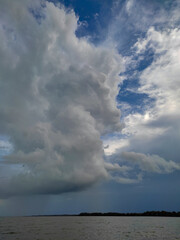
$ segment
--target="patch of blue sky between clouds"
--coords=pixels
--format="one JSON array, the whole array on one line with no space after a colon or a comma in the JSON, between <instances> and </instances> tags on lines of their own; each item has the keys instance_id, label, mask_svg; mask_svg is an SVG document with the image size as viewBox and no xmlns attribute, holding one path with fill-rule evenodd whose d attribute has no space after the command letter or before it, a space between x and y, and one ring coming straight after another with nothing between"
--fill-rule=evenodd
<instances>
[{"instance_id":1,"label":"patch of blue sky between clouds","mask_svg":"<svg viewBox=\"0 0 180 240\"><path fill-rule=\"evenodd\" d=\"M0 160L2 160L3 156L5 156L9 154L13 151L13 147L9 140L10 139L6 136L0 135Z\"/></svg>"},{"instance_id":2,"label":"patch of blue sky between clouds","mask_svg":"<svg viewBox=\"0 0 180 240\"><path fill-rule=\"evenodd\" d=\"M122 3L122 1L117 1L116 6L114 10L116 17L114 21L111 25L110 34L109 38L112 38L110 41L116 42L116 46L118 49L119 53L125 57L130 56L130 64L127 64L126 68L126 72L122 73L122 77L124 77L124 81L119 85L120 89L119 93L116 98L118 106L121 109L123 116L136 112L143 114L147 108L153 106L155 100L151 98L145 93L138 93L138 87L140 86L139 81L139 76L144 70L150 66L154 59L154 54L153 49L147 47L143 54L137 54L134 46L138 39L143 39L146 35L147 30L153 25L155 29L163 29L167 20L158 18L161 12L168 14L169 11L176 8L176 1L172 2L173 1L148 1L142 6L142 1L136 2L138 1L129 0ZM136 12L139 12L143 20L136 16ZM133 21L134 18L137 21Z\"/></svg>"},{"instance_id":3,"label":"patch of blue sky between clouds","mask_svg":"<svg viewBox=\"0 0 180 240\"><path fill-rule=\"evenodd\" d=\"M64 5L68 11L72 9L78 17L79 19L79 26L77 30L76 31L76 36L80 38L81 37L85 37L95 44L97 44L102 41L104 40L106 34L105 33L107 29L106 28L108 24L108 20L112 17L111 7L113 3L113 1L109 0L102 1L88 0L80 1L82 0L48 0L53 3L57 4L59 3Z\"/></svg>"},{"instance_id":4,"label":"patch of blue sky between clouds","mask_svg":"<svg viewBox=\"0 0 180 240\"><path fill-rule=\"evenodd\" d=\"M8 179L10 179L13 175L16 176L16 175L24 172L28 170L26 168L25 170L24 164L20 164L14 163L13 165L13 162L9 163L8 162L6 159L7 156L13 153L14 149L13 145L11 142L9 137L4 135L0 135L0 179L1 183L2 183Z\"/></svg>"},{"instance_id":5,"label":"patch of blue sky between clouds","mask_svg":"<svg viewBox=\"0 0 180 240\"><path fill-rule=\"evenodd\" d=\"M10 178L9 173L13 173L18 171L19 172L20 168L21 167L16 165L10 164L6 164L4 161L4 159L5 157L13 152L13 146L10 141L8 136L2 135L0 135L0 181L2 182L8 178Z\"/></svg>"},{"instance_id":6,"label":"patch of blue sky between clouds","mask_svg":"<svg viewBox=\"0 0 180 240\"><path fill-rule=\"evenodd\" d=\"M118 94L116 98L118 108L122 110L122 114L124 117L128 114L136 112L143 114L144 112L147 108L147 106L151 107L154 103L155 99L152 98L147 95L149 94L137 92L139 87L140 87L139 78L139 76L143 70L150 66L154 59L154 53L152 49L147 49L144 53L139 55L135 53L133 54L131 58L130 63L127 67L125 72L120 75L124 78L124 79L122 83L118 85L120 89Z\"/></svg>"},{"instance_id":7,"label":"patch of blue sky between clouds","mask_svg":"<svg viewBox=\"0 0 180 240\"><path fill-rule=\"evenodd\" d=\"M45 14L43 13L42 9L44 9L45 5L46 4L42 1L40 5L41 6L31 7L30 5L29 10L29 11L34 17L39 24L41 24L42 20L45 18Z\"/></svg>"}]
</instances>

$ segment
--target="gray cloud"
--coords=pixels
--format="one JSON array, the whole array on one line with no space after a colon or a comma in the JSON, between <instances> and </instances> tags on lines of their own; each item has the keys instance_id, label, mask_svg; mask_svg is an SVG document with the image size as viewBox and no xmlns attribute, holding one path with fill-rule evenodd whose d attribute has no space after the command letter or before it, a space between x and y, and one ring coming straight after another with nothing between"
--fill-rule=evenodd
<instances>
[{"instance_id":1,"label":"gray cloud","mask_svg":"<svg viewBox=\"0 0 180 240\"><path fill-rule=\"evenodd\" d=\"M111 131L121 130L120 111L116 108L115 97L117 93L117 85L120 80L118 75L123 69L123 62L120 55L116 51L94 46L84 38L78 39L75 34L77 27L77 19L73 11L67 13L63 6L56 6L52 3L36 1L8 1L2 0L0 14L0 36L1 40L0 53L0 133L9 137L14 149L12 153L5 157L3 163L7 176L0 184L0 196L5 197L20 194L49 194L80 190L91 185L101 178L107 177L108 173L104 165L103 154L103 146L100 136ZM37 17L33 16L32 12L38 12Z\"/></svg>"},{"instance_id":2,"label":"gray cloud","mask_svg":"<svg viewBox=\"0 0 180 240\"><path fill-rule=\"evenodd\" d=\"M122 177L118 176L113 178L116 182L123 184L134 184L138 183L142 180L142 176L143 175L139 174L134 178Z\"/></svg>"},{"instance_id":3,"label":"gray cloud","mask_svg":"<svg viewBox=\"0 0 180 240\"><path fill-rule=\"evenodd\" d=\"M156 155L146 155L141 153L129 152L123 152L121 155L122 158L135 164L139 165L140 169L144 171L150 172L163 173L167 173L171 172L175 170L180 170L180 165L172 161L167 161L164 159Z\"/></svg>"},{"instance_id":4,"label":"gray cloud","mask_svg":"<svg viewBox=\"0 0 180 240\"><path fill-rule=\"evenodd\" d=\"M113 171L122 172L123 174L128 171L132 169L133 168L123 165L121 166L118 164L117 163L105 162L105 168L109 171Z\"/></svg>"}]
</instances>

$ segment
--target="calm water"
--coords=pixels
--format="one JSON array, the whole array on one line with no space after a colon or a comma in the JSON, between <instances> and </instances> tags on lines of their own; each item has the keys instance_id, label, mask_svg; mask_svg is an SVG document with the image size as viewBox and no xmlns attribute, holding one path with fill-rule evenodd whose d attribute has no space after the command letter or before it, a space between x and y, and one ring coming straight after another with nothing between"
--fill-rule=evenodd
<instances>
[{"instance_id":1,"label":"calm water","mask_svg":"<svg viewBox=\"0 0 180 240\"><path fill-rule=\"evenodd\" d=\"M89 240L133 240L180 240L180 218L158 217L0 217L0 240L12 239L13 240Z\"/></svg>"}]
</instances>

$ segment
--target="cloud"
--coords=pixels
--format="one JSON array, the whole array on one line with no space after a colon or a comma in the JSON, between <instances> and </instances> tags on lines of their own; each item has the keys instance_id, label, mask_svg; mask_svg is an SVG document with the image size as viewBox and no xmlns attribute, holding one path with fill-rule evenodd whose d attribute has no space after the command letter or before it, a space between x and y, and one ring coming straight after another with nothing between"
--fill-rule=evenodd
<instances>
[{"instance_id":1,"label":"cloud","mask_svg":"<svg viewBox=\"0 0 180 240\"><path fill-rule=\"evenodd\" d=\"M122 136L117 136L115 137L111 137L103 140L104 144L105 144L109 147L107 148L105 148L104 151L106 156L110 156L114 154L114 152L115 154L117 150L121 148L121 149L126 148L129 144L129 140L127 139L123 139Z\"/></svg>"},{"instance_id":2,"label":"cloud","mask_svg":"<svg viewBox=\"0 0 180 240\"><path fill-rule=\"evenodd\" d=\"M141 111L134 109L132 102L119 103L119 107L124 115L123 119L125 126L122 130L121 135L112 138L111 136L104 139L104 143L109 145L108 149L105 149L105 153L108 159L113 162L120 162L129 166L133 164L138 165L141 172L168 173L179 170L179 159L180 151L179 147L180 137L180 83L179 79L180 73L180 31L177 25L180 19L178 13L180 6L176 0L170 9L162 8L160 12L157 10L154 17L151 22L149 17L153 11L155 5L152 4L153 8L147 9L147 14L141 2L133 1L127 1L127 9L130 15L129 22L133 17L136 33L138 28L138 22L141 30L141 37L133 38L137 41L131 46L131 56L127 58L127 75L124 76L124 86L126 86L126 82L129 81L124 91L126 93L130 85L130 91L139 94L140 103L139 107ZM138 18L142 17L143 13L147 24L143 27L144 21L139 22ZM141 98L141 94L145 94L146 98ZM133 171L136 173L136 166ZM140 12L136 18L137 12ZM137 8L133 7L134 3ZM139 11L142 7L143 11ZM151 61L148 60L151 56Z\"/></svg>"},{"instance_id":3,"label":"cloud","mask_svg":"<svg viewBox=\"0 0 180 240\"><path fill-rule=\"evenodd\" d=\"M120 55L115 50L102 47L96 47L88 42L86 38L77 38L75 33L78 27L78 20L73 11L67 12L63 6L48 2L32 1L8 1L2 0L0 14L0 37L2 41L0 48L0 134L8 136L13 147L13 152L5 157L3 163L7 176L0 184L0 197L6 197L21 194L55 194L83 189L108 176L103 157L103 145L100 139L101 135L114 131L119 131L122 127L120 123L120 112L116 107L115 97L117 93L117 86L120 80L119 74L123 69L123 61Z\"/></svg>"},{"instance_id":4,"label":"cloud","mask_svg":"<svg viewBox=\"0 0 180 240\"><path fill-rule=\"evenodd\" d=\"M120 157L112 155L110 159L106 158L106 160L109 160L109 162L105 162L105 167L106 169L109 173L108 180L114 181L119 183L122 184L132 184L139 183L142 179L142 173L134 174L133 175L134 170L133 167L127 165L126 162L121 163L121 161L115 162L110 162L110 161L115 160Z\"/></svg>"},{"instance_id":5,"label":"cloud","mask_svg":"<svg viewBox=\"0 0 180 240\"><path fill-rule=\"evenodd\" d=\"M111 10L113 18L109 22L108 30L107 33L107 37L105 41L105 45L116 46L119 50L124 56L131 56L132 52L131 53L131 48L136 42L138 38L144 36L147 32L150 27L154 26L160 29L172 27L176 26L177 28L179 25L179 8L180 6L179 1L175 0L176 1L170 1L168 0L162 1L146 0L148 1L136 0L128 0L125 1L119 0L113 2Z\"/></svg>"},{"instance_id":6,"label":"cloud","mask_svg":"<svg viewBox=\"0 0 180 240\"><path fill-rule=\"evenodd\" d=\"M4 139L1 140L0 138L0 150L11 150L12 146L11 145L7 140L2 140Z\"/></svg>"},{"instance_id":7,"label":"cloud","mask_svg":"<svg viewBox=\"0 0 180 240\"><path fill-rule=\"evenodd\" d=\"M124 120L126 124L126 128L123 129L123 134L131 136L129 145L134 145L134 148L138 148L138 151L144 151L153 152L153 147L157 154L163 156L168 159L173 157L175 161L178 161L179 150L178 146L179 138L180 100L180 83L179 79L180 71L178 66L180 61L179 55L180 49L179 38L180 40L180 33L179 29L175 28L158 31L153 28L150 28L145 38L138 40L137 44L135 44L138 53L146 50L149 48L153 49L154 53L154 60L146 69L139 74L139 86L137 89L137 93L145 93L151 99L153 99L153 104L145 105L144 111L141 114L136 112L128 115ZM166 151L174 152L173 156L170 156Z\"/></svg>"},{"instance_id":8,"label":"cloud","mask_svg":"<svg viewBox=\"0 0 180 240\"><path fill-rule=\"evenodd\" d=\"M132 178L122 177L117 176L119 177L114 177L114 180L119 183L124 184L135 184L140 182L141 180L142 182L142 175L140 174L138 174L136 178Z\"/></svg>"},{"instance_id":9,"label":"cloud","mask_svg":"<svg viewBox=\"0 0 180 240\"><path fill-rule=\"evenodd\" d=\"M73 10L66 10L62 5L44 1L16 0L18 1L2 0L0 11L0 36L1 40L0 53L0 135L7 136L6 146L12 146L12 152L3 157L1 164L0 197L28 194L57 194L65 192L82 190L102 179L111 179L124 184L139 183L142 179L144 172L163 173L168 173L179 169L179 133L180 129L179 120L180 115L179 70L180 33L177 24L179 20L178 15L179 6L177 2L172 5L169 12L164 8L155 12L154 5L149 1L143 6L141 1L127 1L118 13L113 8L116 17L114 21L110 23L106 41L96 46L89 42L87 38L77 38L76 33L79 27L78 20ZM144 69L137 69L132 77L138 77L137 93L145 95L154 102L147 101L141 112L129 111L132 107L130 102L117 104L122 110L126 110L126 114L123 118L124 124L120 123L120 112L117 108L115 98L118 92L118 84L127 78L118 74L125 71L124 63L129 70L131 66L137 67L140 61L146 61L148 49L153 52L152 62ZM134 165L138 165L140 169L140 174L135 171ZM130 56L122 58L118 51L126 55L126 51ZM116 0L116 6L122 2ZM127 39L133 40L128 43Z\"/></svg>"},{"instance_id":10,"label":"cloud","mask_svg":"<svg viewBox=\"0 0 180 240\"><path fill-rule=\"evenodd\" d=\"M125 173L127 171L131 170L131 167L125 166L120 166L119 164L115 163L114 164L109 162L105 162L105 168L109 171L115 171Z\"/></svg>"},{"instance_id":11,"label":"cloud","mask_svg":"<svg viewBox=\"0 0 180 240\"><path fill-rule=\"evenodd\" d=\"M141 170L143 171L161 173L169 173L175 170L180 170L180 165L172 161L167 161L164 159L156 155L146 155L141 153L129 152L122 152L121 157L128 161L129 161L135 164L138 164Z\"/></svg>"}]
</instances>

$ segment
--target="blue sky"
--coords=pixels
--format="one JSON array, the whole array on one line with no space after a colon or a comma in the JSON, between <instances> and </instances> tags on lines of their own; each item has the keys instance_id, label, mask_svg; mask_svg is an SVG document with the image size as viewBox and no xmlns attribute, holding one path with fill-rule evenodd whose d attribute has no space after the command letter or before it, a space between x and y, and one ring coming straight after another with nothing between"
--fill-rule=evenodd
<instances>
[{"instance_id":1,"label":"blue sky","mask_svg":"<svg viewBox=\"0 0 180 240\"><path fill-rule=\"evenodd\" d=\"M19 0L15 2L4 0L0 4L0 37L2 41L0 63L0 172L0 215L62 214L99 211L138 212L153 210L179 211L180 192L178 184L180 180L179 144L180 138L180 82L179 78L180 48L179 10L180 6L179 1L131 0L91 0L33 1L27 0L23 2Z\"/></svg>"}]
</instances>

